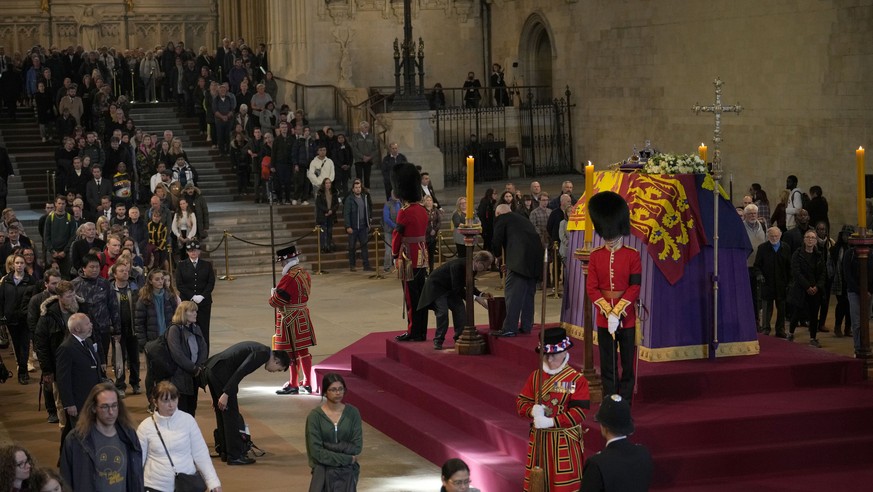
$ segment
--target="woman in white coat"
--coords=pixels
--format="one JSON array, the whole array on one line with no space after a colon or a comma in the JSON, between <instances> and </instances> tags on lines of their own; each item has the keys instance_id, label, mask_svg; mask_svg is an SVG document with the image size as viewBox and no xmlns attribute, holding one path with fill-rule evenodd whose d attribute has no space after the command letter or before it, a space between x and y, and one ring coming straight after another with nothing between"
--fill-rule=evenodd
<instances>
[{"instance_id":1,"label":"woman in white coat","mask_svg":"<svg viewBox=\"0 0 873 492\"><path fill-rule=\"evenodd\" d=\"M152 396L157 408L153 414L142 421L137 430L137 434L142 448L145 490L159 492L173 492L176 473L191 474L199 472L206 484L207 491L222 492L221 484L212 463L206 443L194 418L189 414L177 409L179 393L176 387L166 380L156 385Z\"/></svg>"}]
</instances>

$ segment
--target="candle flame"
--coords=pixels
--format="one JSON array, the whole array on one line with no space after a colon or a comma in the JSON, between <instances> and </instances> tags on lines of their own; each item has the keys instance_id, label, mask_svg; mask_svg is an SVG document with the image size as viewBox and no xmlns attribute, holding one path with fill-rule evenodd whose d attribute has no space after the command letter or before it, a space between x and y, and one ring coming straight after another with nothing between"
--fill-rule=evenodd
<instances>
[{"instance_id":1,"label":"candle flame","mask_svg":"<svg viewBox=\"0 0 873 492\"><path fill-rule=\"evenodd\" d=\"M864 151L864 148L861 146L860 145L858 150L863 151Z\"/></svg>"}]
</instances>

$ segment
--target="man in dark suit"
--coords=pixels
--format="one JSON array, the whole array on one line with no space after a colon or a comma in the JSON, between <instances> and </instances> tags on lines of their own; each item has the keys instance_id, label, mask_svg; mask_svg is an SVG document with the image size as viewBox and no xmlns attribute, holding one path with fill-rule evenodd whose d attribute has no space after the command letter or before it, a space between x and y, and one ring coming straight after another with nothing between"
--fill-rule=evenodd
<instances>
[{"instance_id":1,"label":"man in dark suit","mask_svg":"<svg viewBox=\"0 0 873 492\"><path fill-rule=\"evenodd\" d=\"M90 319L84 313L75 313L70 316L67 322L67 326L70 334L57 349L55 377L60 398L66 417L66 423L62 431L61 446L68 433L76 426L78 416L92 388L105 378L105 363L101 357L101 351L96 341L90 340L93 328Z\"/></svg>"},{"instance_id":2,"label":"man in dark suit","mask_svg":"<svg viewBox=\"0 0 873 492\"><path fill-rule=\"evenodd\" d=\"M787 337L785 330L785 319L787 292L791 277L791 264L792 252L788 244L781 241L782 233L778 227L773 226L767 230L768 243L759 245L757 249L753 269L756 275L762 277L761 298L764 304L764 311L759 331L768 336L771 331L770 324L773 312L774 304L776 309L775 336L783 339Z\"/></svg>"},{"instance_id":3,"label":"man in dark suit","mask_svg":"<svg viewBox=\"0 0 873 492\"><path fill-rule=\"evenodd\" d=\"M251 341L237 343L206 360L204 376L201 380L201 386L208 385L211 394L217 422L216 443L216 450L228 465L242 465L253 464L255 460L246 456L246 450L239 434L245 427L239 412L237 396L241 380L262 366L269 372L287 371L290 364L290 357L286 351L271 351L270 347Z\"/></svg>"},{"instance_id":4,"label":"man in dark suit","mask_svg":"<svg viewBox=\"0 0 873 492\"><path fill-rule=\"evenodd\" d=\"M613 394L605 397L594 419L600 423L601 433L606 443L603 450L587 460L584 467L580 492L644 492L649 489L653 468L651 453L644 447L630 442L627 437L635 431L629 403L619 395Z\"/></svg>"},{"instance_id":5,"label":"man in dark suit","mask_svg":"<svg viewBox=\"0 0 873 492\"><path fill-rule=\"evenodd\" d=\"M215 284L215 273L211 263L200 259L200 245L196 240L187 243L186 248L188 259L179 262L175 275L176 285L182 300L190 300L198 304L198 322L208 347L209 341L209 331L212 302L212 294Z\"/></svg>"},{"instance_id":6,"label":"man in dark suit","mask_svg":"<svg viewBox=\"0 0 873 492\"><path fill-rule=\"evenodd\" d=\"M530 333L533 324L535 288L537 280L541 280L544 250L539 235L530 221L522 215L513 213L509 205L501 204L495 210L494 230L491 249L497 258L505 254L505 263L502 268L506 273L505 291L506 303L506 316L502 331L493 334L497 336L514 337L519 327L519 318L521 333Z\"/></svg>"},{"instance_id":7,"label":"man in dark suit","mask_svg":"<svg viewBox=\"0 0 873 492\"><path fill-rule=\"evenodd\" d=\"M112 196L112 185L111 178L107 179L102 176L102 169L96 165L92 165L91 170L93 178L86 185L86 202L88 217L94 219L106 212L100 207L102 196Z\"/></svg>"},{"instance_id":8,"label":"man in dark suit","mask_svg":"<svg viewBox=\"0 0 873 492\"><path fill-rule=\"evenodd\" d=\"M432 309L436 315L437 327L434 339L434 350L441 350L448 328L449 311L451 311L454 324L454 341L458 340L462 333L466 322L466 258L456 258L435 269L427 278L418 305L418 310ZM495 260L493 256L489 251L478 251L473 256L473 276L482 271L488 271ZM481 292L473 285L474 300L487 309L486 299L491 298L490 294Z\"/></svg>"}]
</instances>

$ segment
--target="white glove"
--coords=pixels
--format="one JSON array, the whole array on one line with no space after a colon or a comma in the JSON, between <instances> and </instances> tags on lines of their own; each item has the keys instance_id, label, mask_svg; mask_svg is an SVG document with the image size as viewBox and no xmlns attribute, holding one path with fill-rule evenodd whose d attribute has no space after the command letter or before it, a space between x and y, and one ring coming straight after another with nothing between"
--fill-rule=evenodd
<instances>
[{"instance_id":1,"label":"white glove","mask_svg":"<svg viewBox=\"0 0 873 492\"><path fill-rule=\"evenodd\" d=\"M614 314L610 314L608 317L608 330L610 334L615 334L619 326L619 321L620 321L618 316Z\"/></svg>"},{"instance_id":2,"label":"white glove","mask_svg":"<svg viewBox=\"0 0 873 492\"><path fill-rule=\"evenodd\" d=\"M532 407L531 413L533 417L545 417L545 409L544 405L540 404L537 404Z\"/></svg>"},{"instance_id":3,"label":"white glove","mask_svg":"<svg viewBox=\"0 0 873 492\"><path fill-rule=\"evenodd\" d=\"M534 416L534 424L535 428L540 429L552 428L555 424L554 422L554 418L541 416Z\"/></svg>"},{"instance_id":4,"label":"white glove","mask_svg":"<svg viewBox=\"0 0 873 492\"><path fill-rule=\"evenodd\" d=\"M190 299L194 302L198 304L202 302L204 300L204 296L200 295L195 295Z\"/></svg>"},{"instance_id":5,"label":"white glove","mask_svg":"<svg viewBox=\"0 0 873 492\"><path fill-rule=\"evenodd\" d=\"M271 297L275 294L276 290L276 288L271 288Z\"/></svg>"}]
</instances>

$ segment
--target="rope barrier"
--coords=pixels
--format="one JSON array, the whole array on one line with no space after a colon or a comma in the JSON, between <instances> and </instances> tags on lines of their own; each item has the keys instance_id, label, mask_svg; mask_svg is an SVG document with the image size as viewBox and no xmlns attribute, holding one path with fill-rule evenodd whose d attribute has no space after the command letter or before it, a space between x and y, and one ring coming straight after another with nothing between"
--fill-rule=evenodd
<instances>
[{"instance_id":1,"label":"rope barrier","mask_svg":"<svg viewBox=\"0 0 873 492\"><path fill-rule=\"evenodd\" d=\"M271 247L275 245L269 244L263 244L257 243L243 239L238 237L233 234L229 234L229 236L241 242L251 245L261 247ZM301 240L306 238L315 232L315 230L312 230L302 236L292 240L286 242L280 243L276 243L275 246L283 246L293 244Z\"/></svg>"},{"instance_id":2,"label":"rope barrier","mask_svg":"<svg viewBox=\"0 0 873 492\"><path fill-rule=\"evenodd\" d=\"M227 236L223 236L221 240L213 249L206 248L202 248L204 251L210 254L216 251L225 241Z\"/></svg>"}]
</instances>

